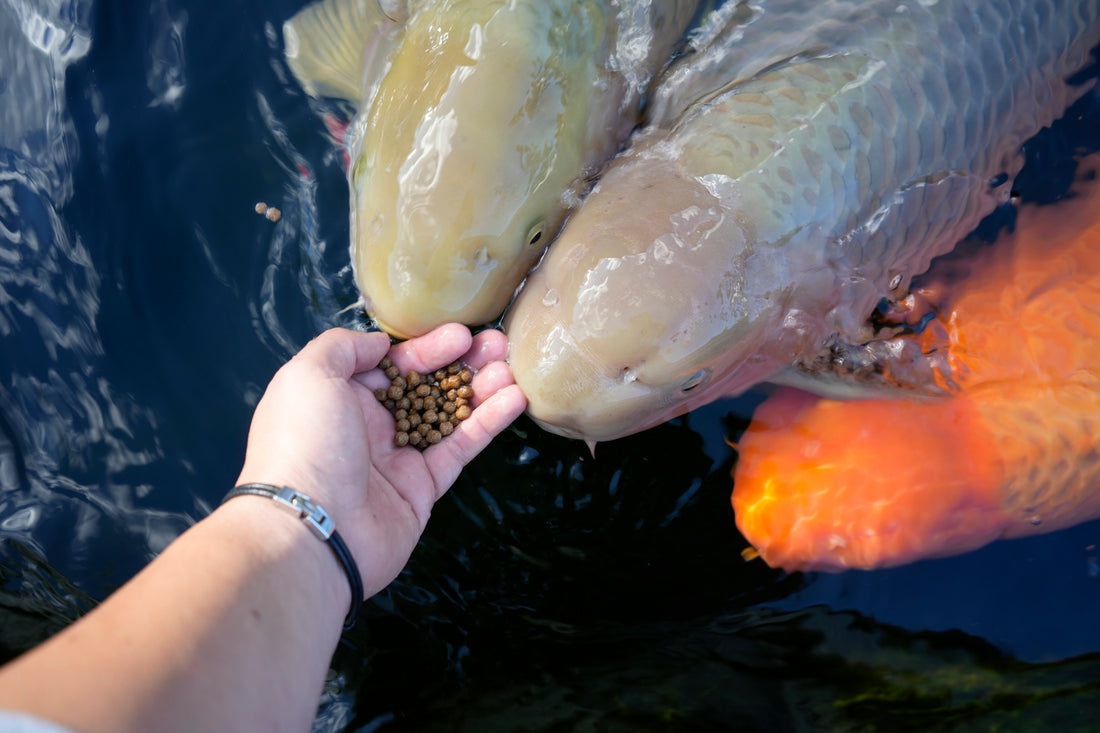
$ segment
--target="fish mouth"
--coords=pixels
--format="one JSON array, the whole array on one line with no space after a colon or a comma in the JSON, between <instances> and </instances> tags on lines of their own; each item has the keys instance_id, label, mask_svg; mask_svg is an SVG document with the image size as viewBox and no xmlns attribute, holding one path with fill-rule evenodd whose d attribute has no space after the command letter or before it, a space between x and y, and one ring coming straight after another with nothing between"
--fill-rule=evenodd
<instances>
[{"instance_id":1,"label":"fish mouth","mask_svg":"<svg viewBox=\"0 0 1100 733\"><path fill-rule=\"evenodd\" d=\"M377 315L371 314L371 321L377 328L391 336L394 339L401 341L407 340L421 334L408 333L398 328L396 328L379 318Z\"/></svg>"},{"instance_id":2,"label":"fish mouth","mask_svg":"<svg viewBox=\"0 0 1100 733\"><path fill-rule=\"evenodd\" d=\"M581 440L588 440L583 433L575 429L547 422L543 420L529 415L533 422L544 431L570 439Z\"/></svg>"}]
</instances>

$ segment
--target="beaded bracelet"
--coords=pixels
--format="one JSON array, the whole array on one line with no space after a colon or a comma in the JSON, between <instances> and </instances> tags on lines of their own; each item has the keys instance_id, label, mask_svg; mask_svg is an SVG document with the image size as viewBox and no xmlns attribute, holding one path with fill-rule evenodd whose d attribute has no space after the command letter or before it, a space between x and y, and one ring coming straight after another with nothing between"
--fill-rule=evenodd
<instances>
[{"instance_id":1,"label":"beaded bracelet","mask_svg":"<svg viewBox=\"0 0 1100 733\"><path fill-rule=\"evenodd\" d=\"M343 627L344 632L350 630L355 624L363 604L364 589L358 568L348 548L335 528L334 522L324 509L312 501L310 497L289 487L278 487L265 484L249 483L235 486L222 500L223 504L233 498L244 495L255 495L270 498L294 511L297 516L303 520L314 534L329 545L347 575L351 589L351 606Z\"/></svg>"}]
</instances>

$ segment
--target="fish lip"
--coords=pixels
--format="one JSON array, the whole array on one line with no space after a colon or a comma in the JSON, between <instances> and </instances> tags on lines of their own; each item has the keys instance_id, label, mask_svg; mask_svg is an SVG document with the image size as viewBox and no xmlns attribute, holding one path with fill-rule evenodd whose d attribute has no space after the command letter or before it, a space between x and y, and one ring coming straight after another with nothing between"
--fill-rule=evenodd
<instances>
[{"instance_id":1,"label":"fish lip","mask_svg":"<svg viewBox=\"0 0 1100 733\"><path fill-rule=\"evenodd\" d=\"M371 313L371 320L378 329L399 341L404 341L413 338L419 334L407 333L390 325L381 319L376 315Z\"/></svg>"},{"instance_id":2,"label":"fish lip","mask_svg":"<svg viewBox=\"0 0 1100 733\"><path fill-rule=\"evenodd\" d=\"M565 427L550 423L538 418L529 415L533 422L544 431L567 438L577 440L586 440L585 436L579 431L571 428Z\"/></svg>"}]
</instances>

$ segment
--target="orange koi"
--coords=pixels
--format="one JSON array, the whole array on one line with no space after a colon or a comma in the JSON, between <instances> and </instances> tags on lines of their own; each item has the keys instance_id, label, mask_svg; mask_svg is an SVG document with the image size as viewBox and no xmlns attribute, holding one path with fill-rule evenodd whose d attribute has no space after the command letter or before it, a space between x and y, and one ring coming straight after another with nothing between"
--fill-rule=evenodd
<instances>
[{"instance_id":1,"label":"orange koi","mask_svg":"<svg viewBox=\"0 0 1100 733\"><path fill-rule=\"evenodd\" d=\"M1021 207L1016 230L973 258L969 276L956 285L934 280L931 292L945 292L934 322L918 336L897 337L920 339L923 353L939 357L934 387L949 393L945 398L881 399L845 402L823 399L786 387L761 404L740 442L732 498L738 528L769 565L792 571L884 567L970 551L997 539L1045 533L1100 517L1100 182L1093 180L1069 201L1045 207ZM1100 166L1100 157L1088 161L1094 173Z\"/></svg>"}]
</instances>

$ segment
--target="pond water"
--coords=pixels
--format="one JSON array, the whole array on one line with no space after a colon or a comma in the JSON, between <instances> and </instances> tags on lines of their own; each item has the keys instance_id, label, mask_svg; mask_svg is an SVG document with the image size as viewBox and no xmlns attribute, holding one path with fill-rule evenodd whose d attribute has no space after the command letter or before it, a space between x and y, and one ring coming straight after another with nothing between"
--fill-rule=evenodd
<instances>
[{"instance_id":1,"label":"pond water","mask_svg":"<svg viewBox=\"0 0 1100 733\"><path fill-rule=\"evenodd\" d=\"M305 99L283 62L279 27L303 2L3 0L0 4L0 660L6 660L58 631L116 588L219 501L238 474L252 410L275 369L320 330L335 324L362 328L348 260L348 203L341 156L326 134L322 107ZM651 431L600 446L594 459L582 444L547 435L522 418L479 458L440 504L405 574L368 604L367 617L338 652L314 730L985 730L991 727L1087 729L1100 702L1100 522L1046 536L996 544L968 555L885 571L792 576L743 560L729 502L735 439L760 396L720 402ZM1050 135L1030 146L1031 163L1017 186L1025 200L1047 200L1062 194L1071 179L1075 154L1100 146L1100 104L1093 94ZM282 209L277 224L253 213L257 200Z\"/></svg>"}]
</instances>

